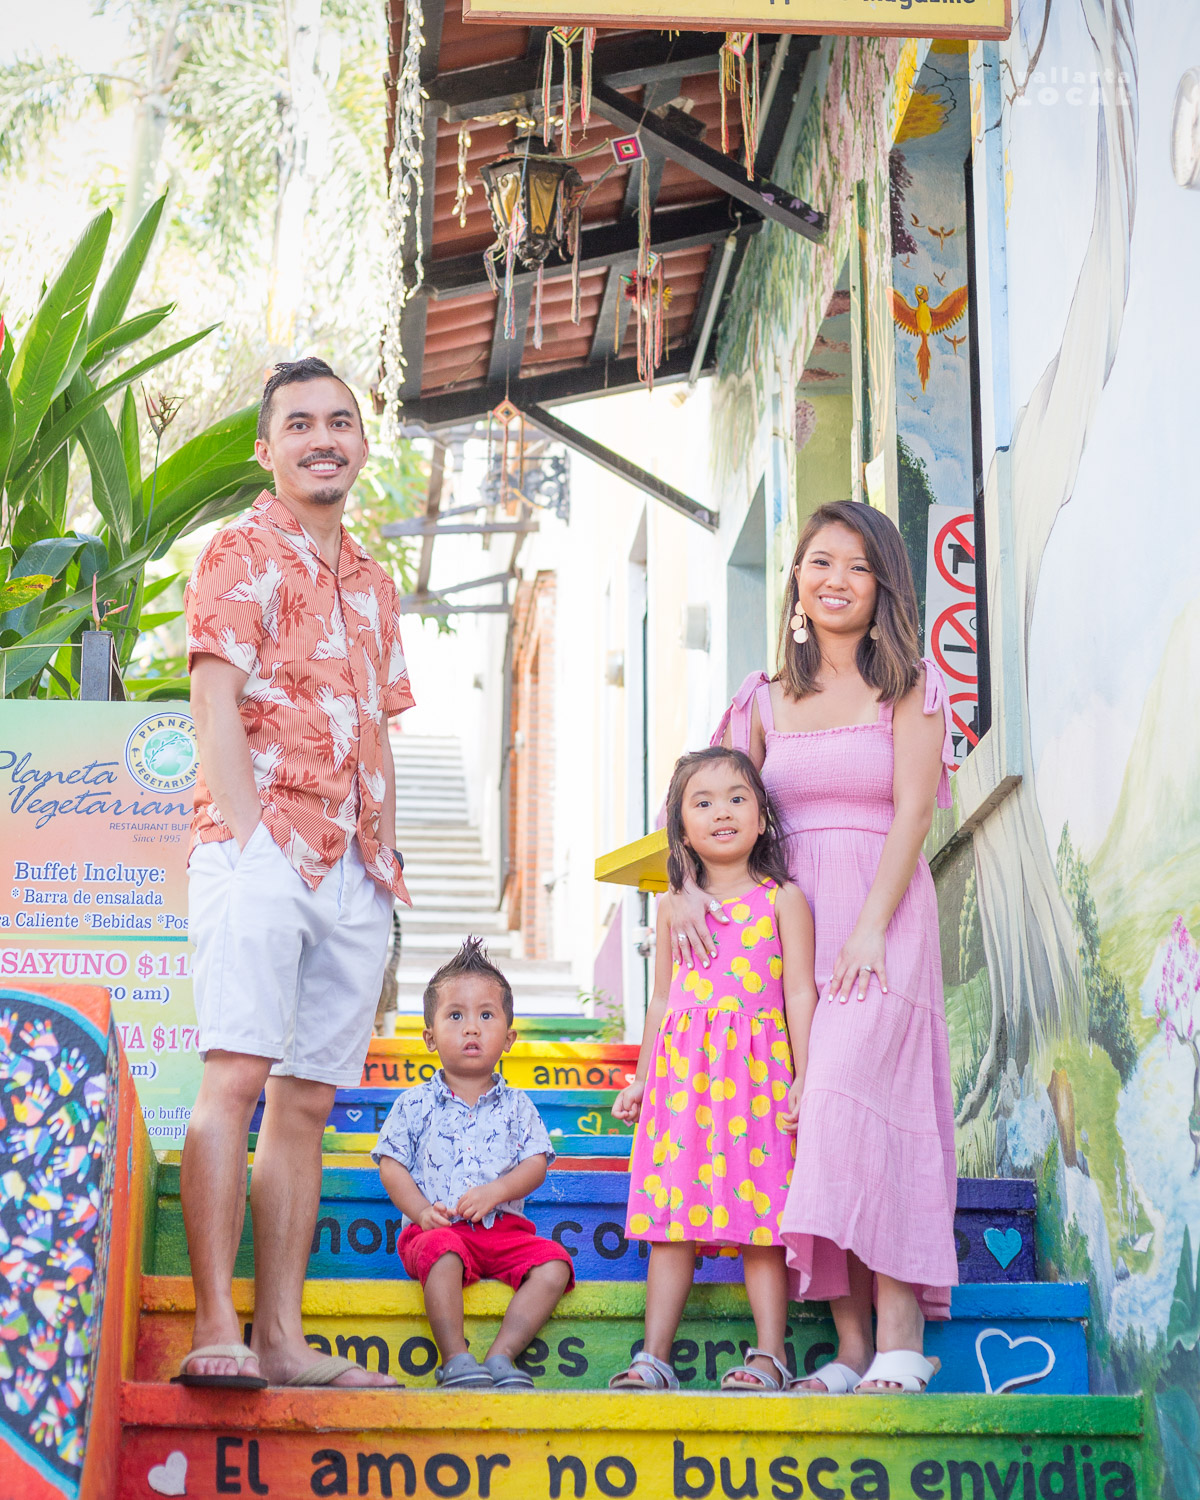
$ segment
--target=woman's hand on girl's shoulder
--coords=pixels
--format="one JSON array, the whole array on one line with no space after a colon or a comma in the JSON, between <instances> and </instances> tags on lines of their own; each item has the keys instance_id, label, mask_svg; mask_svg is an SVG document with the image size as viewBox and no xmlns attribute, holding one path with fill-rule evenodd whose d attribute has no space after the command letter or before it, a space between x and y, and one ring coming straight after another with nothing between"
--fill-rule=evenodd
<instances>
[{"instance_id":1,"label":"woman's hand on girl's shoulder","mask_svg":"<svg viewBox=\"0 0 1200 1500\"><path fill-rule=\"evenodd\" d=\"M645 1080L635 1080L619 1092L611 1107L611 1112L615 1118L630 1124L636 1123L639 1117L646 1086Z\"/></svg>"},{"instance_id":2,"label":"woman's hand on girl's shoulder","mask_svg":"<svg viewBox=\"0 0 1200 1500\"><path fill-rule=\"evenodd\" d=\"M663 897L660 909L668 924L672 962L694 969L698 960L705 969L717 955L717 941L708 927L706 918L709 913L717 923L728 924L729 918L720 905L694 884L689 884L679 891L672 891Z\"/></svg>"}]
</instances>

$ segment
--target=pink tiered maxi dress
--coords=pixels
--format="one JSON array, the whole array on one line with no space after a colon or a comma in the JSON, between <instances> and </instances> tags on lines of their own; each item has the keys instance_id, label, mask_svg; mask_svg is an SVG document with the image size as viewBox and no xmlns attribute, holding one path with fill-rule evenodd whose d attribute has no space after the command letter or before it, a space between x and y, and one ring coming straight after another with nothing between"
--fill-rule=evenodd
<instances>
[{"instance_id":1,"label":"pink tiered maxi dress","mask_svg":"<svg viewBox=\"0 0 1200 1500\"><path fill-rule=\"evenodd\" d=\"M950 1287L958 1281L953 1225L957 1181L947 1029L945 1021L936 895L923 855L886 931L887 995L873 974L864 1001L839 1002L826 996L838 954L852 932L877 871L884 840L894 819L892 704L882 703L875 723L811 732L775 731L767 677L759 672L746 679L713 740L717 744L729 727L734 748L749 749L752 706L756 701L767 744L762 776L783 831L788 869L814 911L818 1003L812 1025L793 1176L781 1226L796 1298L826 1300L849 1294L847 1250L875 1272L912 1284L926 1318L949 1318ZM937 666L926 660L924 712L944 714L946 727L938 805L951 804L946 767L953 761L948 691Z\"/></svg>"}]
</instances>

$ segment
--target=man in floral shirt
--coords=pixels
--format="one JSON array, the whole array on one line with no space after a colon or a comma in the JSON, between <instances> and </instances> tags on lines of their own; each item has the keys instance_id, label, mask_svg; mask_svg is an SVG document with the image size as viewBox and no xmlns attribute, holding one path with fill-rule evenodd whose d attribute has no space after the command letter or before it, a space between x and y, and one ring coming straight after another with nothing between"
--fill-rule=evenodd
<instances>
[{"instance_id":1,"label":"man in floral shirt","mask_svg":"<svg viewBox=\"0 0 1200 1500\"><path fill-rule=\"evenodd\" d=\"M359 1082L386 959L393 898L408 899L395 850L395 784L386 721L411 706L394 585L341 526L346 500L368 454L356 398L322 360L278 365L263 391L255 455L275 479L245 517L217 533L201 554L186 593L189 663L200 762L189 867L190 932L195 945L195 995L204 1072L182 1155L181 1191L196 1298L195 1340L178 1377L185 1384L260 1388L266 1384L393 1384L341 1358L314 1359L301 1328L300 1299L321 1192L321 1136L338 1086ZM243 1345L230 1285L245 1210L247 1133L263 1085L267 1093L251 1181L256 1277L252 1350Z\"/></svg>"}]
</instances>

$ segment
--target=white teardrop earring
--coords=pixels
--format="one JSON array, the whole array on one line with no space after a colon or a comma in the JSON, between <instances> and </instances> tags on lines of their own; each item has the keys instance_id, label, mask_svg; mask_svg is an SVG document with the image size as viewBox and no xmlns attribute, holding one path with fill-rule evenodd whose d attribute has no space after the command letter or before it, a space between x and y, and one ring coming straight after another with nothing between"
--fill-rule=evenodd
<instances>
[{"instance_id":1,"label":"white teardrop earring","mask_svg":"<svg viewBox=\"0 0 1200 1500\"><path fill-rule=\"evenodd\" d=\"M796 609L791 619L790 624L794 641L798 644L804 644L808 638L807 619L805 614L797 603Z\"/></svg>"},{"instance_id":2,"label":"white teardrop earring","mask_svg":"<svg viewBox=\"0 0 1200 1500\"><path fill-rule=\"evenodd\" d=\"M869 631L869 636L872 641L878 641L880 637L880 631L877 624L873 623Z\"/></svg>"}]
</instances>

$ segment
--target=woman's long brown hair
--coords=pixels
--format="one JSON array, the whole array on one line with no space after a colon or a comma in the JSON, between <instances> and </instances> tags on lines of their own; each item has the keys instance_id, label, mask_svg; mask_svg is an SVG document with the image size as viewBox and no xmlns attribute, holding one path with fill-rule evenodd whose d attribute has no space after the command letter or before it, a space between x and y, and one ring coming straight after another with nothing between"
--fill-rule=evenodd
<instances>
[{"instance_id":1,"label":"woman's long brown hair","mask_svg":"<svg viewBox=\"0 0 1200 1500\"><path fill-rule=\"evenodd\" d=\"M730 748L715 746L684 755L675 764L667 795L668 880L671 890L678 891L689 874L701 889L706 888L707 876L700 858L685 841L683 821L683 803L689 783L698 770L709 764L724 761L733 765L753 791L764 827L748 857L748 871L755 881L770 879L780 886L786 885L790 879L783 853L778 823L758 770L744 753Z\"/></svg>"},{"instance_id":2,"label":"woman's long brown hair","mask_svg":"<svg viewBox=\"0 0 1200 1500\"><path fill-rule=\"evenodd\" d=\"M865 634L857 649L857 669L882 700L895 702L904 696L917 682L919 651L918 609L908 555L898 530L885 514L867 503L843 501L823 505L810 516L799 539L789 572L780 621L777 677L788 696L799 699L820 690L816 682L822 655L812 628L805 643L795 642L789 623L798 603L797 570L818 533L829 525L840 525L861 536L865 556L875 578L877 589L874 624L880 633L877 641Z\"/></svg>"}]
</instances>

